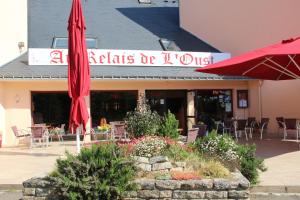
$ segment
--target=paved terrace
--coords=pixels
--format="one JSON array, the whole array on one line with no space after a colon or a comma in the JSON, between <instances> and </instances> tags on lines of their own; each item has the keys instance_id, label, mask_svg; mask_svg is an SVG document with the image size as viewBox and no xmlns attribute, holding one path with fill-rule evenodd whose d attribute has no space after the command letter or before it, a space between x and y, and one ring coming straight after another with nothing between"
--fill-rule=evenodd
<instances>
[{"instance_id":1,"label":"paved terrace","mask_svg":"<svg viewBox=\"0 0 300 200\"><path fill-rule=\"evenodd\" d=\"M63 145L57 142L53 142L48 148L37 148L29 149L24 147L12 148L0 148L0 189L8 186L19 185L24 181L34 176L43 176L52 171L55 165L55 160L60 157L63 156L65 151L75 152L76 150L75 142L68 142ZM249 143L257 143L257 155L265 159L265 163L268 168L269 169L261 174L261 178L260 185L265 186L300 186L300 153L298 144L293 141L282 141L277 138L272 139L265 139L261 140L257 139L249 140ZM246 143L245 141L241 141L242 143Z\"/></svg>"}]
</instances>

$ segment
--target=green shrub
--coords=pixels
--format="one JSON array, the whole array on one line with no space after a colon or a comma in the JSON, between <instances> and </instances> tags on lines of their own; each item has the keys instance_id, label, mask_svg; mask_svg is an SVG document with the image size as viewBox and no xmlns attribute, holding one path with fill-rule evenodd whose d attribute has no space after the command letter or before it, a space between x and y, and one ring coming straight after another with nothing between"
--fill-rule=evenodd
<instances>
[{"instance_id":1,"label":"green shrub","mask_svg":"<svg viewBox=\"0 0 300 200\"><path fill-rule=\"evenodd\" d=\"M82 149L78 156L66 153L66 159L58 159L56 165L56 170L50 174L50 176L64 192L65 199L77 200L82 199L92 200L97 199L104 199L109 200L120 199L124 192L125 191L134 189L134 185L130 181L134 179L135 171L132 163L125 158L122 150L114 144L103 144L100 146L92 146L90 149L86 148Z\"/></svg>"},{"instance_id":2,"label":"green shrub","mask_svg":"<svg viewBox=\"0 0 300 200\"><path fill-rule=\"evenodd\" d=\"M258 183L258 180L259 174L258 170L265 171L266 171L266 168L263 162L263 159L256 158L255 155L256 149L255 145L239 145L237 149L237 154L239 155L240 161L240 167L241 173L252 183L250 184L254 184Z\"/></svg>"},{"instance_id":3,"label":"green shrub","mask_svg":"<svg viewBox=\"0 0 300 200\"><path fill-rule=\"evenodd\" d=\"M236 150L238 146L235 142L230 136L226 135L219 135L215 132L211 132L206 136L197 140L195 144L200 153L208 154L221 160L227 163L232 162L234 162L238 160L238 156Z\"/></svg>"},{"instance_id":4,"label":"green shrub","mask_svg":"<svg viewBox=\"0 0 300 200\"><path fill-rule=\"evenodd\" d=\"M201 167L199 169L199 173L202 175L200 176L211 178L225 178L229 176L230 175L230 171L220 162L216 160L209 160L201 163Z\"/></svg>"},{"instance_id":5,"label":"green shrub","mask_svg":"<svg viewBox=\"0 0 300 200\"><path fill-rule=\"evenodd\" d=\"M151 158L150 157L162 155L162 153L165 149L167 146L165 140L158 137L145 137L135 145L134 150L134 155L139 156L147 157Z\"/></svg>"},{"instance_id":6,"label":"green shrub","mask_svg":"<svg viewBox=\"0 0 300 200\"><path fill-rule=\"evenodd\" d=\"M164 155L166 156L173 161L177 162L178 161L185 161L188 157L191 154L188 152L182 147L178 144L171 144L173 145L169 145L167 149L165 150Z\"/></svg>"},{"instance_id":7,"label":"green shrub","mask_svg":"<svg viewBox=\"0 0 300 200\"><path fill-rule=\"evenodd\" d=\"M227 166L231 168L239 168L241 172L252 184L256 184L258 181L258 177L259 175L258 170L265 171L266 169L263 162L263 159L257 158L255 155L256 149L255 145L250 146L246 145L238 145L230 136L226 135L218 135L215 133L210 133L209 135L196 141L195 145L199 152L219 159L221 161Z\"/></svg>"},{"instance_id":8,"label":"green shrub","mask_svg":"<svg viewBox=\"0 0 300 200\"><path fill-rule=\"evenodd\" d=\"M158 134L160 126L161 126L161 119L157 112L156 111L152 112L149 105L146 103L146 99L142 95L141 99L138 103L138 104L137 108L133 111L126 114L125 120L127 125L126 128L127 132L130 133L131 136L138 137L146 135L154 135Z\"/></svg>"},{"instance_id":9,"label":"green shrub","mask_svg":"<svg viewBox=\"0 0 300 200\"><path fill-rule=\"evenodd\" d=\"M177 139L179 137L179 133L178 129L179 125L179 121L176 119L175 115L170 112L170 110L168 110L168 112L165 116L161 126L160 133L162 136L169 137L175 139Z\"/></svg>"}]
</instances>

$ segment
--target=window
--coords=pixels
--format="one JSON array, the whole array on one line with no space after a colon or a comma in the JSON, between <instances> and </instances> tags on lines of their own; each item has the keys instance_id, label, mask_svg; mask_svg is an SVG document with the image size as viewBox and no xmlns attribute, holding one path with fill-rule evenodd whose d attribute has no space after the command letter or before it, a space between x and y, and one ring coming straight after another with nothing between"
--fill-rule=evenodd
<instances>
[{"instance_id":1,"label":"window","mask_svg":"<svg viewBox=\"0 0 300 200\"><path fill-rule=\"evenodd\" d=\"M159 41L163 49L163 50L168 51L179 51L181 50L174 41L163 38L162 37Z\"/></svg>"},{"instance_id":2,"label":"window","mask_svg":"<svg viewBox=\"0 0 300 200\"><path fill-rule=\"evenodd\" d=\"M237 94L238 102L237 100L238 104L238 108L248 108L248 90L237 90Z\"/></svg>"},{"instance_id":3,"label":"window","mask_svg":"<svg viewBox=\"0 0 300 200\"><path fill-rule=\"evenodd\" d=\"M68 38L64 37L54 37L53 39L52 48L63 49L69 48L68 47ZM97 47L97 38L86 38L86 45L88 49L96 49Z\"/></svg>"},{"instance_id":4,"label":"window","mask_svg":"<svg viewBox=\"0 0 300 200\"><path fill-rule=\"evenodd\" d=\"M151 0L138 0L139 4L151 4Z\"/></svg>"}]
</instances>

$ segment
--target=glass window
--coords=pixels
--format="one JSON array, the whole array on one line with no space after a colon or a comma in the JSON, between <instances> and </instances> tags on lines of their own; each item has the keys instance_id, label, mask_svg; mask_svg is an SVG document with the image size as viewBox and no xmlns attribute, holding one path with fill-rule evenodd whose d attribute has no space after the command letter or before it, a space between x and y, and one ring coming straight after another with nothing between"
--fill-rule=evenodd
<instances>
[{"instance_id":1,"label":"glass window","mask_svg":"<svg viewBox=\"0 0 300 200\"><path fill-rule=\"evenodd\" d=\"M195 98L195 104L197 121L201 121L208 125L208 129L211 130L215 121L222 121L227 118L231 118L233 117L232 102L232 90L197 90L197 94Z\"/></svg>"},{"instance_id":2,"label":"glass window","mask_svg":"<svg viewBox=\"0 0 300 200\"><path fill-rule=\"evenodd\" d=\"M181 50L177 45L175 41L170 40L163 38L162 37L159 41L163 49L163 50L168 51L179 51Z\"/></svg>"},{"instance_id":3,"label":"glass window","mask_svg":"<svg viewBox=\"0 0 300 200\"><path fill-rule=\"evenodd\" d=\"M64 37L54 37L53 41L52 48L63 49L64 49L68 48L68 38ZM86 38L86 44L88 49L96 49L97 47L97 38Z\"/></svg>"}]
</instances>

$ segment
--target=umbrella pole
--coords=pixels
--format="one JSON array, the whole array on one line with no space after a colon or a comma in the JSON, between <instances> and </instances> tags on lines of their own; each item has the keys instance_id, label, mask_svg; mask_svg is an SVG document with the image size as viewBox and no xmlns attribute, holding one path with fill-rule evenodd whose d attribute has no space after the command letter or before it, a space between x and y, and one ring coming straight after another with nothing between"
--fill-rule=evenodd
<instances>
[{"instance_id":1,"label":"umbrella pole","mask_svg":"<svg viewBox=\"0 0 300 200\"><path fill-rule=\"evenodd\" d=\"M81 125L80 126L76 128L76 143L77 149L76 147L77 151L78 155L80 152L80 139Z\"/></svg>"}]
</instances>

